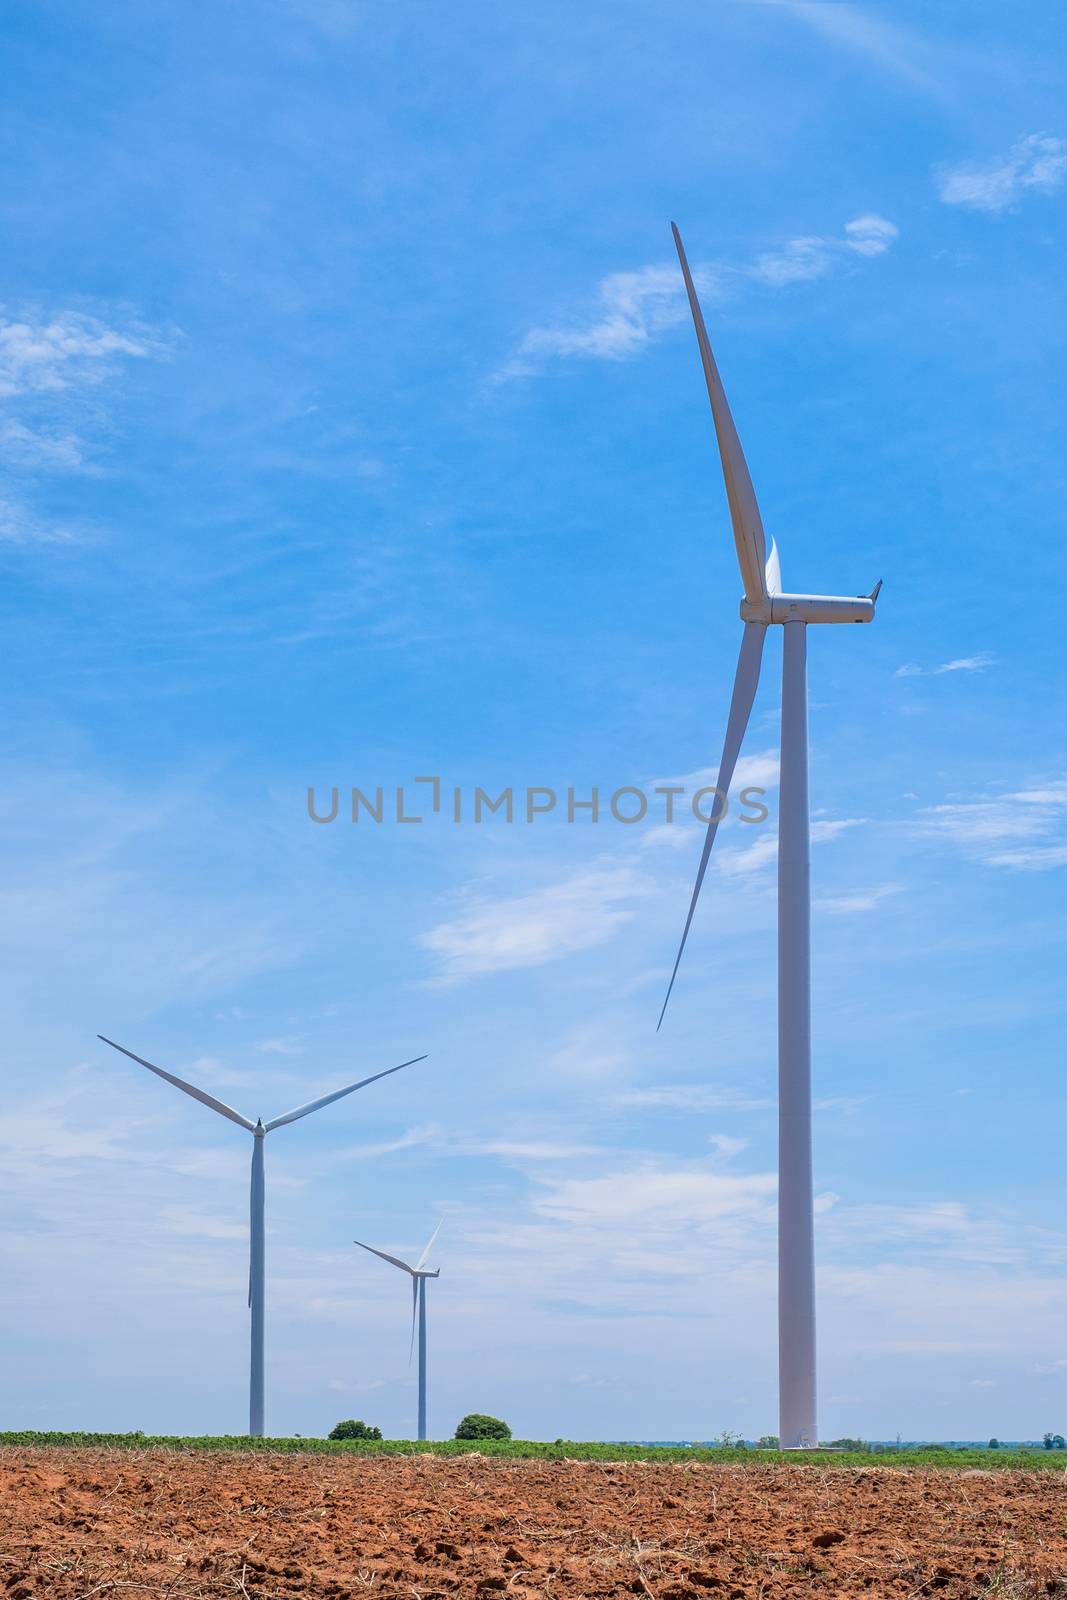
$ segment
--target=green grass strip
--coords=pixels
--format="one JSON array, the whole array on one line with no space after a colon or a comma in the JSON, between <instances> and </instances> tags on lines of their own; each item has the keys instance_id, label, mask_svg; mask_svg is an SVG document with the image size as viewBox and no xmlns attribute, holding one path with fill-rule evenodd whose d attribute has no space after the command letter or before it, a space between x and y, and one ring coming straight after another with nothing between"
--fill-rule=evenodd
<instances>
[{"instance_id":1,"label":"green grass strip","mask_svg":"<svg viewBox=\"0 0 1067 1600\"><path fill-rule=\"evenodd\" d=\"M787 1453L753 1449L655 1446L569 1441L409 1441L333 1441L317 1438L253 1438L246 1436L151 1436L138 1433L53 1432L17 1431L0 1433L0 1446L93 1448L190 1452L263 1452L281 1454L322 1454L366 1457L426 1454L443 1457L460 1457L474 1452L486 1458L625 1462L629 1461L799 1465L818 1467L865 1466L1003 1470L1067 1470L1067 1458L1061 1451L961 1449L937 1447L863 1452Z\"/></svg>"}]
</instances>

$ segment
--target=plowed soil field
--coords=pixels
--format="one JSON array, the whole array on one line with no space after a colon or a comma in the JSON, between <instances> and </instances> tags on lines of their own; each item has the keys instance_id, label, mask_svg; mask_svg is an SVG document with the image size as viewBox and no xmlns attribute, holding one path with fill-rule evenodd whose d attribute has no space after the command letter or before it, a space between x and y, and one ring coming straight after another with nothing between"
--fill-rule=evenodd
<instances>
[{"instance_id":1,"label":"plowed soil field","mask_svg":"<svg viewBox=\"0 0 1067 1600\"><path fill-rule=\"evenodd\" d=\"M421 1599L644 1596L651 1600L767 1600L785 1596L999 1597L1004 1600L1067 1594L1067 1478L1062 1474L771 1465L628 1464L349 1456L267 1455L10 1448L0 1451L0 1594L7 1600L141 1595L349 1600L379 1596Z\"/></svg>"}]
</instances>

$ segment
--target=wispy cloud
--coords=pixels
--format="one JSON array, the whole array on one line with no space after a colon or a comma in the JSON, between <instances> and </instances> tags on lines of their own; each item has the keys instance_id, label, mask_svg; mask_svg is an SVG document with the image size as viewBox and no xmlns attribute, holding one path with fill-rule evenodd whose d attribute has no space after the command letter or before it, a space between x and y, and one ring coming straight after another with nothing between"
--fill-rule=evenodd
<instances>
[{"instance_id":1,"label":"wispy cloud","mask_svg":"<svg viewBox=\"0 0 1067 1600\"><path fill-rule=\"evenodd\" d=\"M31 313L0 319L0 398L33 391L54 390L103 380L118 358L160 357L165 351L165 344L154 330L142 329L124 331L110 327L96 317L65 311L49 316Z\"/></svg>"},{"instance_id":2,"label":"wispy cloud","mask_svg":"<svg viewBox=\"0 0 1067 1600\"><path fill-rule=\"evenodd\" d=\"M720 850L714 869L727 878L743 878L759 872L777 861L778 847L777 833L764 829L750 846ZM810 839L813 844L832 842L848 831L864 824L864 818L820 818L810 823Z\"/></svg>"},{"instance_id":3,"label":"wispy cloud","mask_svg":"<svg viewBox=\"0 0 1067 1600\"><path fill-rule=\"evenodd\" d=\"M429 952L437 967L436 983L452 983L487 973L537 966L600 944L634 915L633 900L650 890L634 872L624 867L605 865L573 874L561 882L523 895L477 899L453 919L440 923L418 937L418 943Z\"/></svg>"},{"instance_id":4,"label":"wispy cloud","mask_svg":"<svg viewBox=\"0 0 1067 1600\"><path fill-rule=\"evenodd\" d=\"M743 754L738 758L730 788L731 795L740 793L743 788L752 786L766 788L774 787L778 783L780 766L779 752L775 747L761 752L750 754ZM683 787L689 797L698 789L716 785L718 768L709 766L679 776L654 780L654 786L665 786Z\"/></svg>"},{"instance_id":5,"label":"wispy cloud","mask_svg":"<svg viewBox=\"0 0 1067 1600\"><path fill-rule=\"evenodd\" d=\"M778 842L776 834L764 832L747 848L724 849L719 852L714 869L720 874L728 878L745 877L757 873L777 860Z\"/></svg>"},{"instance_id":6,"label":"wispy cloud","mask_svg":"<svg viewBox=\"0 0 1067 1600\"><path fill-rule=\"evenodd\" d=\"M810 837L813 842L829 842L835 840L845 832L864 824L865 818L818 818L810 823Z\"/></svg>"},{"instance_id":7,"label":"wispy cloud","mask_svg":"<svg viewBox=\"0 0 1067 1600\"><path fill-rule=\"evenodd\" d=\"M518 349L515 368L509 375L520 375L524 362L527 370L535 370L546 356L582 356L612 360L626 359L641 351L656 334L681 322L686 313L677 267L663 265L610 274L598 284L595 309L587 320L568 327L537 327L527 332ZM698 287L702 293L711 293L714 286L706 270L700 270Z\"/></svg>"},{"instance_id":8,"label":"wispy cloud","mask_svg":"<svg viewBox=\"0 0 1067 1600\"><path fill-rule=\"evenodd\" d=\"M366 1160L430 1145L440 1138L440 1129L434 1124L415 1126L390 1140L351 1146L341 1152L342 1158Z\"/></svg>"},{"instance_id":9,"label":"wispy cloud","mask_svg":"<svg viewBox=\"0 0 1067 1600\"><path fill-rule=\"evenodd\" d=\"M50 315L25 311L13 314L0 307L0 460L12 475L24 477L46 473L93 472L88 444L70 427L70 391L98 385L111 378L122 360L165 356L168 347L153 329L120 330L92 316L66 311ZM0 542L18 545L71 544L84 537L77 529L38 517L24 496L10 492L0 500Z\"/></svg>"},{"instance_id":10,"label":"wispy cloud","mask_svg":"<svg viewBox=\"0 0 1067 1600\"><path fill-rule=\"evenodd\" d=\"M896 670L895 677L934 676L958 672L980 672L994 664L995 658L991 653L981 653L974 656L955 659L932 668L924 668L916 664L904 664Z\"/></svg>"},{"instance_id":11,"label":"wispy cloud","mask_svg":"<svg viewBox=\"0 0 1067 1600\"><path fill-rule=\"evenodd\" d=\"M831 44L864 58L883 71L913 87L940 94L941 85L931 66L932 51L920 36L861 7L842 0L754 0L758 4L775 7L807 27Z\"/></svg>"},{"instance_id":12,"label":"wispy cloud","mask_svg":"<svg viewBox=\"0 0 1067 1600\"><path fill-rule=\"evenodd\" d=\"M658 1163L645 1163L633 1169L598 1177L561 1179L550 1193L535 1201L535 1209L543 1215L572 1223L619 1222L634 1218L658 1220L667 1217L681 1224L699 1216L705 1225L711 1219L764 1211L777 1188L777 1178L772 1174L729 1175L703 1170L667 1169Z\"/></svg>"},{"instance_id":13,"label":"wispy cloud","mask_svg":"<svg viewBox=\"0 0 1067 1600\"><path fill-rule=\"evenodd\" d=\"M584 358L620 361L639 355L655 338L687 319L688 309L680 272L675 263L660 263L605 276L597 287L592 308L565 323L533 327L524 335L511 359L496 374L497 382L536 374L551 359ZM839 236L805 236L787 241L777 249L761 251L752 262L704 262L693 268L697 288L707 302L736 294L746 282L772 288L822 278L850 260L881 256L898 236L897 226L887 219L870 212L847 222Z\"/></svg>"},{"instance_id":14,"label":"wispy cloud","mask_svg":"<svg viewBox=\"0 0 1067 1600\"><path fill-rule=\"evenodd\" d=\"M815 900L814 904L816 909L838 915L847 915L875 910L883 900L902 892L902 885L890 883L865 890L842 895L822 897Z\"/></svg>"},{"instance_id":15,"label":"wispy cloud","mask_svg":"<svg viewBox=\"0 0 1067 1600\"><path fill-rule=\"evenodd\" d=\"M500 1141L490 1141L475 1148L476 1153L496 1156L506 1160L544 1162L585 1158L602 1154L599 1146L547 1141Z\"/></svg>"},{"instance_id":16,"label":"wispy cloud","mask_svg":"<svg viewBox=\"0 0 1067 1600\"><path fill-rule=\"evenodd\" d=\"M985 797L969 801L951 802L928 808L921 813L919 827L927 833L947 839L987 865L1027 870L1050 870L1067 864L1067 840L1063 836L1067 815L1067 780L1058 780L1045 786L1021 790L994 798Z\"/></svg>"},{"instance_id":17,"label":"wispy cloud","mask_svg":"<svg viewBox=\"0 0 1067 1600\"><path fill-rule=\"evenodd\" d=\"M750 270L752 277L774 288L825 277L852 254L868 258L878 257L890 248L899 231L893 223L875 214L868 214L847 223L841 236L804 236L793 239L777 250L760 253Z\"/></svg>"},{"instance_id":18,"label":"wispy cloud","mask_svg":"<svg viewBox=\"0 0 1067 1600\"><path fill-rule=\"evenodd\" d=\"M938 168L936 175L939 197L944 203L997 214L1014 206L1030 192L1050 194L1058 190L1067 178L1067 141L1045 133L1035 133L1020 139L1008 152L994 157L985 163L966 163Z\"/></svg>"},{"instance_id":19,"label":"wispy cloud","mask_svg":"<svg viewBox=\"0 0 1067 1600\"><path fill-rule=\"evenodd\" d=\"M37 430L14 418L0 420L0 458L15 467L36 470L78 471L86 465L83 441L71 432Z\"/></svg>"},{"instance_id":20,"label":"wispy cloud","mask_svg":"<svg viewBox=\"0 0 1067 1600\"><path fill-rule=\"evenodd\" d=\"M774 1103L767 1098L751 1097L742 1091L725 1086L709 1084L666 1084L647 1088L628 1089L615 1096L616 1104L626 1107L689 1111L722 1110L745 1111L766 1110Z\"/></svg>"},{"instance_id":21,"label":"wispy cloud","mask_svg":"<svg viewBox=\"0 0 1067 1600\"><path fill-rule=\"evenodd\" d=\"M70 544L78 541L79 535L74 529L42 519L14 496L0 496L0 543L13 544Z\"/></svg>"}]
</instances>

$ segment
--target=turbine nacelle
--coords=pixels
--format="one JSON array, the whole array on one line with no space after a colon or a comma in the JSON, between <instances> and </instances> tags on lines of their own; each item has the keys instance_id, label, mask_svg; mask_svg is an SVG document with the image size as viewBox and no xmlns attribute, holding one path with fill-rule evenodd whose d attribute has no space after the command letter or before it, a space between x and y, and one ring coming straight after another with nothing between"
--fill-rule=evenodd
<instances>
[{"instance_id":1,"label":"turbine nacelle","mask_svg":"<svg viewBox=\"0 0 1067 1600\"><path fill-rule=\"evenodd\" d=\"M740 616L744 622L768 625L781 624L796 621L815 624L834 623L864 623L872 621L875 613L875 600L872 596L850 597L770 593L755 600L743 598L740 605Z\"/></svg>"}]
</instances>

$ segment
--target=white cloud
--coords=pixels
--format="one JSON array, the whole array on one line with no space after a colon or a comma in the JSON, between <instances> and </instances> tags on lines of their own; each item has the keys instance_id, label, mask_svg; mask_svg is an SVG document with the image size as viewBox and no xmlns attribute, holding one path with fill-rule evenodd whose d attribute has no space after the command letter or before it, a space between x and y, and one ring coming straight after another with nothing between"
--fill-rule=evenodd
<instances>
[{"instance_id":1,"label":"white cloud","mask_svg":"<svg viewBox=\"0 0 1067 1600\"><path fill-rule=\"evenodd\" d=\"M757 873L777 859L778 839L775 833L763 832L748 848L722 849L716 858L713 851L716 871L729 878L745 877Z\"/></svg>"},{"instance_id":2,"label":"white cloud","mask_svg":"<svg viewBox=\"0 0 1067 1600\"><path fill-rule=\"evenodd\" d=\"M620 1092L615 1098L616 1104L627 1107L691 1111L718 1110L748 1111L765 1110L773 1106L773 1102L765 1098L754 1098L738 1090L725 1086L702 1084L667 1084L646 1088L632 1089Z\"/></svg>"},{"instance_id":3,"label":"white cloud","mask_svg":"<svg viewBox=\"0 0 1067 1600\"><path fill-rule=\"evenodd\" d=\"M248 1238L248 1227L245 1223L234 1222L181 1205L171 1205L161 1208L161 1222L166 1231L181 1237L223 1240L243 1240Z\"/></svg>"},{"instance_id":4,"label":"white cloud","mask_svg":"<svg viewBox=\"0 0 1067 1600\"><path fill-rule=\"evenodd\" d=\"M291 1038L281 1037L262 1041L256 1047L257 1053L288 1056L302 1054L305 1048L303 1044Z\"/></svg>"},{"instance_id":5,"label":"white cloud","mask_svg":"<svg viewBox=\"0 0 1067 1600\"><path fill-rule=\"evenodd\" d=\"M867 1096L832 1096L813 1100L814 1111L821 1112L839 1111L846 1116L854 1115L867 1101Z\"/></svg>"},{"instance_id":6,"label":"white cloud","mask_svg":"<svg viewBox=\"0 0 1067 1600\"><path fill-rule=\"evenodd\" d=\"M741 878L754 875L773 864L778 859L778 833L764 829L750 846L722 849L713 859L717 871L727 878ZM862 825L865 820L856 818L828 819L814 820L810 826L810 836L812 843L832 842L847 830Z\"/></svg>"},{"instance_id":7,"label":"white cloud","mask_svg":"<svg viewBox=\"0 0 1067 1600\"><path fill-rule=\"evenodd\" d=\"M749 1145L750 1141L746 1138L722 1134L708 1135L708 1141L717 1156L727 1159L743 1152Z\"/></svg>"},{"instance_id":8,"label":"white cloud","mask_svg":"<svg viewBox=\"0 0 1067 1600\"><path fill-rule=\"evenodd\" d=\"M61 471L77 471L85 465L83 442L73 433L45 432L36 430L16 419L10 418L0 422L0 458L17 467L34 469L39 468Z\"/></svg>"},{"instance_id":9,"label":"white cloud","mask_svg":"<svg viewBox=\"0 0 1067 1600\"><path fill-rule=\"evenodd\" d=\"M621 1222L635 1219L681 1223L707 1222L724 1217L763 1212L778 1186L775 1174L728 1176L707 1171L668 1169L649 1162L631 1170L596 1177L559 1180L549 1193L535 1200L535 1209L541 1215L572 1223Z\"/></svg>"},{"instance_id":10,"label":"white cloud","mask_svg":"<svg viewBox=\"0 0 1067 1600\"><path fill-rule=\"evenodd\" d=\"M496 375L498 382L540 372L547 359L576 357L620 361L641 353L656 336L688 319L688 311L683 282L676 264L652 264L635 270L609 274L598 283L592 310L566 324L533 327L521 340L514 355ZM772 288L826 276L852 257L872 258L884 253L899 234L895 223L869 212L846 223L840 236L805 236L791 240L779 249L761 252L752 263L710 262L693 267L694 280L705 304L711 297L724 298L746 280Z\"/></svg>"},{"instance_id":11,"label":"white cloud","mask_svg":"<svg viewBox=\"0 0 1067 1600\"><path fill-rule=\"evenodd\" d=\"M0 543L15 544L70 544L77 540L78 534L71 529L45 522L12 496L0 496Z\"/></svg>"},{"instance_id":12,"label":"white cloud","mask_svg":"<svg viewBox=\"0 0 1067 1600\"><path fill-rule=\"evenodd\" d=\"M12 320L0 320L0 398L30 391L54 390L100 380L118 357L143 358L162 355L165 345L149 330L126 332L111 328L95 317L66 311L44 318L31 315Z\"/></svg>"},{"instance_id":13,"label":"white cloud","mask_svg":"<svg viewBox=\"0 0 1067 1600\"><path fill-rule=\"evenodd\" d=\"M593 867L550 886L521 895L477 900L457 916L418 936L418 943L432 955L437 967L436 983L452 983L486 973L538 966L602 943L633 915L632 901L649 890L631 870L614 866Z\"/></svg>"},{"instance_id":14,"label":"white cloud","mask_svg":"<svg viewBox=\"0 0 1067 1600\"><path fill-rule=\"evenodd\" d=\"M931 50L919 36L875 14L845 0L756 0L760 4L777 7L834 45L866 58L884 71L914 87L940 94L940 85L930 66Z\"/></svg>"},{"instance_id":15,"label":"white cloud","mask_svg":"<svg viewBox=\"0 0 1067 1600\"><path fill-rule=\"evenodd\" d=\"M599 1146L543 1141L503 1141L488 1142L474 1147L475 1153L493 1155L507 1160L528 1161L553 1161L586 1158L602 1154Z\"/></svg>"},{"instance_id":16,"label":"white cloud","mask_svg":"<svg viewBox=\"0 0 1067 1600\"><path fill-rule=\"evenodd\" d=\"M546 355L590 355L614 363L644 348L652 334L670 328L685 318L685 299L676 267L642 267L635 272L615 272L602 280L597 288L598 314L583 328L533 328L518 348L518 358ZM703 276L700 290L709 291L709 280Z\"/></svg>"},{"instance_id":17,"label":"white cloud","mask_svg":"<svg viewBox=\"0 0 1067 1600\"><path fill-rule=\"evenodd\" d=\"M1050 870L1067 865L1067 845L1039 846L1022 847L993 854L986 858L989 865L1006 867L1024 871L1041 871Z\"/></svg>"},{"instance_id":18,"label":"white cloud","mask_svg":"<svg viewBox=\"0 0 1067 1600\"><path fill-rule=\"evenodd\" d=\"M1021 790L995 798L984 797L971 801L953 802L927 808L920 813L919 828L927 834L945 838L987 865L1026 870L1050 870L1067 864L1067 842L1061 837L1067 818L1067 780L1059 780L1043 786Z\"/></svg>"},{"instance_id":19,"label":"white cloud","mask_svg":"<svg viewBox=\"0 0 1067 1600\"><path fill-rule=\"evenodd\" d=\"M824 818L810 822L810 837L813 842L826 842L833 841L846 831L858 826L862 826L867 819L857 818L842 818L838 819Z\"/></svg>"},{"instance_id":20,"label":"white cloud","mask_svg":"<svg viewBox=\"0 0 1067 1600\"><path fill-rule=\"evenodd\" d=\"M847 246L859 255L871 257L883 254L892 244L899 235L899 230L894 224L876 214L866 214L847 223L844 230Z\"/></svg>"},{"instance_id":21,"label":"white cloud","mask_svg":"<svg viewBox=\"0 0 1067 1600\"><path fill-rule=\"evenodd\" d=\"M614 1024L590 1020L571 1030L565 1040L548 1058L548 1066L558 1074L571 1079L603 1079L615 1076L630 1064L630 1051Z\"/></svg>"},{"instance_id":22,"label":"white cloud","mask_svg":"<svg viewBox=\"0 0 1067 1600\"><path fill-rule=\"evenodd\" d=\"M730 786L730 795L738 795L743 788L750 787L773 788L779 781L780 760L778 748L770 748L765 751L739 756ZM676 777L658 778L649 787L684 787L687 795L676 797L676 806L682 810L698 789L716 786L719 768L708 766Z\"/></svg>"},{"instance_id":23,"label":"white cloud","mask_svg":"<svg viewBox=\"0 0 1067 1600\"><path fill-rule=\"evenodd\" d=\"M683 284L677 267L656 264L633 271L613 273L601 280L596 293L596 306L590 318L567 327L535 327L524 336L512 361L504 370L501 377L523 376L539 370L545 358L577 356L622 361L640 352L656 334L683 321L687 313ZM715 285L706 270L699 273L698 290L707 296Z\"/></svg>"},{"instance_id":24,"label":"white cloud","mask_svg":"<svg viewBox=\"0 0 1067 1600\"><path fill-rule=\"evenodd\" d=\"M836 268L849 252L868 258L882 255L891 245L900 232L893 223L875 214L867 214L845 224L844 237L806 236L791 240L782 249L761 253L750 270L751 276L764 283L775 287L824 277Z\"/></svg>"},{"instance_id":25,"label":"white cloud","mask_svg":"<svg viewBox=\"0 0 1067 1600\"><path fill-rule=\"evenodd\" d=\"M995 658L991 653L981 653L974 656L954 659L933 668L924 668L915 664L905 664L896 670L895 677L933 676L959 672L979 672L994 664Z\"/></svg>"},{"instance_id":26,"label":"white cloud","mask_svg":"<svg viewBox=\"0 0 1067 1600\"><path fill-rule=\"evenodd\" d=\"M425 1146L437 1141L440 1131L434 1124L415 1127L392 1139L378 1142L346 1147L341 1153L343 1158L365 1160Z\"/></svg>"},{"instance_id":27,"label":"white cloud","mask_svg":"<svg viewBox=\"0 0 1067 1600\"><path fill-rule=\"evenodd\" d=\"M91 472L86 444L63 420L69 405L65 391L99 383L111 376L120 359L158 357L165 354L165 344L150 330L120 331L93 317L65 311L46 317L31 312L10 317L0 309L0 458L12 474ZM15 545L57 545L77 542L82 536L76 529L42 519L19 497L10 493L0 498L0 543ZM16 413L29 410L30 418Z\"/></svg>"},{"instance_id":28,"label":"white cloud","mask_svg":"<svg viewBox=\"0 0 1067 1600\"><path fill-rule=\"evenodd\" d=\"M845 915L874 910L884 899L902 892L902 886L890 883L869 889L841 895L818 898L814 903L815 909L833 914Z\"/></svg>"},{"instance_id":29,"label":"white cloud","mask_svg":"<svg viewBox=\"0 0 1067 1600\"><path fill-rule=\"evenodd\" d=\"M1030 191L1051 194L1060 188L1067 177L1067 141L1047 134L1032 134L1019 140L1009 152L993 158L985 164L968 163L940 168L937 174L939 196L944 203L994 213L1003 211L1014 205Z\"/></svg>"}]
</instances>

